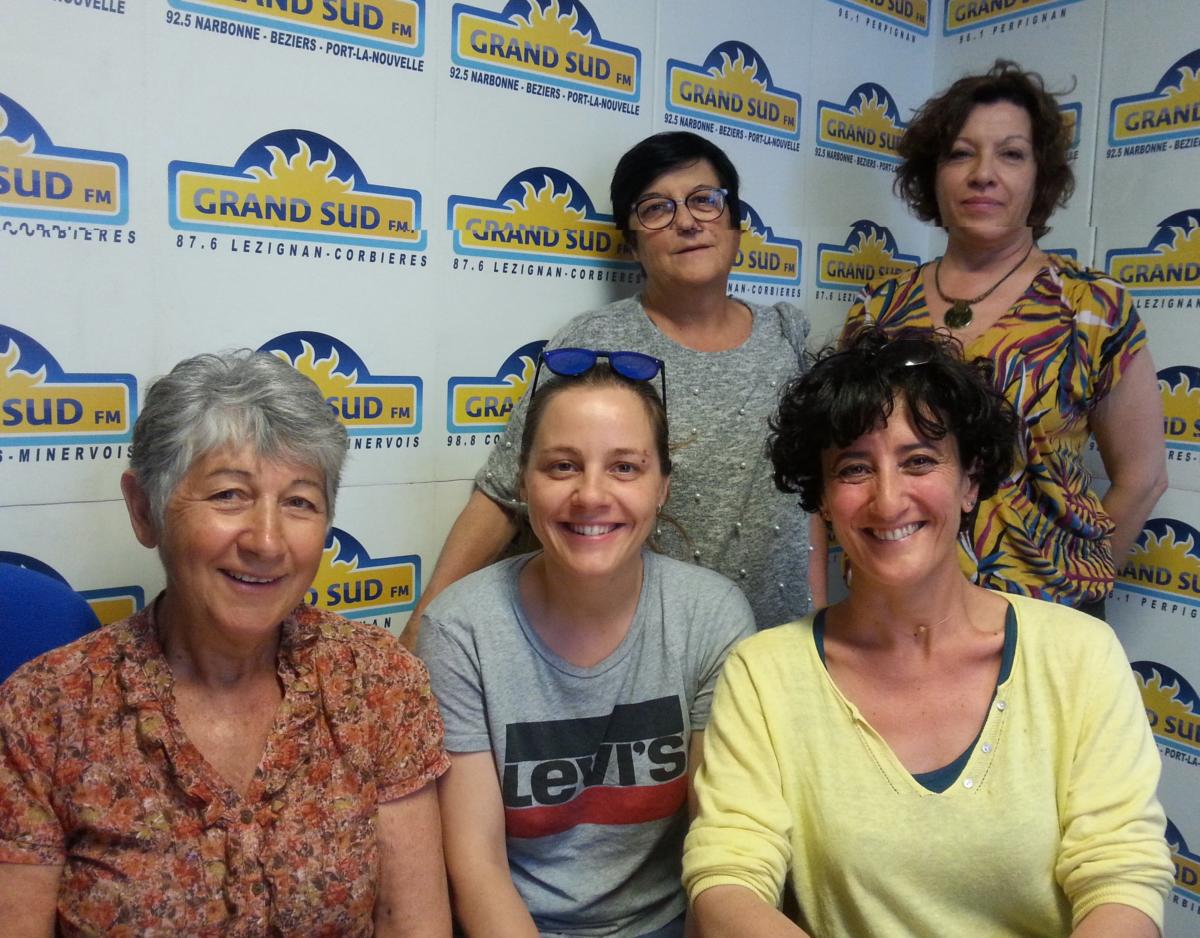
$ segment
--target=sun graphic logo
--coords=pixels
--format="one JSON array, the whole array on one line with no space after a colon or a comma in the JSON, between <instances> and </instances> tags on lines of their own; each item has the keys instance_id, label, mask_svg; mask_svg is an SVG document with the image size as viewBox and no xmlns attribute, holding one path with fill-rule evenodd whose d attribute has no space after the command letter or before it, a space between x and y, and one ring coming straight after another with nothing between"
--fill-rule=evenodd
<instances>
[{"instance_id":1,"label":"sun graphic logo","mask_svg":"<svg viewBox=\"0 0 1200 938\"><path fill-rule=\"evenodd\" d=\"M736 258L730 274L730 281L781 284L799 286L801 279L801 265L802 245L800 241L776 235L774 231L746 201L741 200L741 223L742 233Z\"/></svg>"},{"instance_id":2,"label":"sun graphic logo","mask_svg":"<svg viewBox=\"0 0 1200 938\"><path fill-rule=\"evenodd\" d=\"M452 7L452 58L456 64L496 74L533 79L554 85L632 102L640 100L641 52L636 48L604 40L595 21L580 0L510 0L499 13L459 3Z\"/></svg>"},{"instance_id":3,"label":"sun graphic logo","mask_svg":"<svg viewBox=\"0 0 1200 938\"><path fill-rule=\"evenodd\" d=\"M0 447L83 443L104 444L126 443L130 440L137 413L136 380L129 374L66 373L44 347L26 334L0 324Z\"/></svg>"},{"instance_id":4,"label":"sun graphic logo","mask_svg":"<svg viewBox=\"0 0 1200 938\"><path fill-rule=\"evenodd\" d=\"M512 410L532 382L538 357L547 342L540 340L523 345L506 358L494 377L451 377L448 382L447 403L447 430L452 433L499 433L506 427Z\"/></svg>"},{"instance_id":5,"label":"sun graphic logo","mask_svg":"<svg viewBox=\"0 0 1200 938\"><path fill-rule=\"evenodd\" d=\"M171 228L216 233L232 233L418 251L425 249L426 233L421 227L421 194L415 190L370 184L354 159L336 142L311 131L291 129L265 135L246 148L232 167L175 160L168 165L168 181Z\"/></svg>"},{"instance_id":6,"label":"sun graphic logo","mask_svg":"<svg viewBox=\"0 0 1200 938\"><path fill-rule=\"evenodd\" d=\"M1200 452L1200 368L1188 365L1179 365L1160 370L1157 375L1164 411L1164 434L1168 450Z\"/></svg>"},{"instance_id":7,"label":"sun graphic logo","mask_svg":"<svg viewBox=\"0 0 1200 938\"><path fill-rule=\"evenodd\" d=\"M448 223L453 232L455 253L518 260L548 260L562 263L613 268L636 268L636 264L614 224L613 217L597 211L583 186L567 173L550 167L534 167L521 172L507 182L494 199L452 195L448 201Z\"/></svg>"},{"instance_id":8,"label":"sun graphic logo","mask_svg":"<svg viewBox=\"0 0 1200 938\"><path fill-rule=\"evenodd\" d=\"M866 13L876 20L896 26L916 34L925 36L929 36L929 0L830 0L849 9Z\"/></svg>"},{"instance_id":9,"label":"sun graphic logo","mask_svg":"<svg viewBox=\"0 0 1200 938\"><path fill-rule=\"evenodd\" d=\"M1110 105L1109 146L1120 146L1132 143L1154 142L1200 136L1200 47L1185 56L1168 68L1152 92L1115 98Z\"/></svg>"},{"instance_id":10,"label":"sun graphic logo","mask_svg":"<svg viewBox=\"0 0 1200 938\"><path fill-rule=\"evenodd\" d=\"M1041 12L1077 3L1083 0L946 0L943 34L949 36L962 32L995 24L1033 13Z\"/></svg>"},{"instance_id":11,"label":"sun graphic logo","mask_svg":"<svg viewBox=\"0 0 1200 938\"><path fill-rule=\"evenodd\" d=\"M425 0L275 0L265 3L259 0L251 6L244 0L167 0L173 8L259 26L280 28L319 39L342 41L369 48L415 56L422 55L424 43Z\"/></svg>"},{"instance_id":12,"label":"sun graphic logo","mask_svg":"<svg viewBox=\"0 0 1200 938\"><path fill-rule=\"evenodd\" d=\"M1131 665L1139 687L1146 712L1153 734L1160 747L1193 757L1195 766L1200 763L1200 737L1200 700L1194 688L1179 672L1164 664L1152 661L1138 661Z\"/></svg>"},{"instance_id":13,"label":"sun graphic logo","mask_svg":"<svg viewBox=\"0 0 1200 938\"><path fill-rule=\"evenodd\" d=\"M75 591L88 603L102 626L131 616L144 607L144 590L139 586L124 586ZM27 569L54 579L73 589L65 578L52 566L34 557L16 552L0 551L0 564L9 564Z\"/></svg>"},{"instance_id":14,"label":"sun graphic logo","mask_svg":"<svg viewBox=\"0 0 1200 938\"><path fill-rule=\"evenodd\" d=\"M1121 248L1109 250L1106 256L1106 269L1136 295L1148 294L1178 296L1200 296L1200 209L1190 209L1175 213L1160 222L1156 233L1145 248Z\"/></svg>"},{"instance_id":15,"label":"sun graphic logo","mask_svg":"<svg viewBox=\"0 0 1200 938\"><path fill-rule=\"evenodd\" d=\"M841 152L874 158L890 164L898 164L897 144L907 125L901 121L897 104L885 87L875 83L863 83L853 90L843 105L822 100L818 102L818 145Z\"/></svg>"},{"instance_id":16,"label":"sun graphic logo","mask_svg":"<svg viewBox=\"0 0 1200 938\"><path fill-rule=\"evenodd\" d=\"M128 164L125 156L118 153L56 146L34 117L10 97L0 93L0 216L115 225L123 225L128 219Z\"/></svg>"},{"instance_id":17,"label":"sun graphic logo","mask_svg":"<svg viewBox=\"0 0 1200 938\"><path fill-rule=\"evenodd\" d=\"M901 253L890 230L867 219L860 219L852 224L849 234L844 244L819 243L817 259L818 286L824 289L845 291L861 289L866 283L885 276L895 276L909 272L922 262L918 256Z\"/></svg>"},{"instance_id":18,"label":"sun graphic logo","mask_svg":"<svg viewBox=\"0 0 1200 938\"><path fill-rule=\"evenodd\" d=\"M1069 141L1068 150L1068 155L1071 160L1076 158L1081 139L1082 107L1081 102L1068 102L1060 104L1060 112L1065 131L1065 135Z\"/></svg>"},{"instance_id":19,"label":"sun graphic logo","mask_svg":"<svg viewBox=\"0 0 1200 938\"><path fill-rule=\"evenodd\" d=\"M1175 883L1173 891L1177 900L1176 904L1190 906L1191 911L1200 913L1200 856L1190 850L1178 826L1169 817L1166 825L1165 838L1171 851Z\"/></svg>"},{"instance_id":20,"label":"sun graphic logo","mask_svg":"<svg viewBox=\"0 0 1200 938\"><path fill-rule=\"evenodd\" d=\"M799 140L801 95L775 86L766 63L752 47L740 41L728 41L717 45L700 66L670 58L667 64L667 110L671 113L709 120L790 140Z\"/></svg>"},{"instance_id":21,"label":"sun graphic logo","mask_svg":"<svg viewBox=\"0 0 1200 938\"><path fill-rule=\"evenodd\" d=\"M286 361L313 381L340 417L350 436L406 435L419 434L422 424L422 380L413 376L373 376L360 358L348 345L329 335L315 332L293 332L271 339L259 348Z\"/></svg>"},{"instance_id":22,"label":"sun graphic logo","mask_svg":"<svg viewBox=\"0 0 1200 938\"><path fill-rule=\"evenodd\" d=\"M373 559L360 542L339 527L332 527L327 536L319 569L305 599L308 604L320 607L351 619L360 619L412 610L418 598L421 560L417 555L392 556Z\"/></svg>"},{"instance_id":23,"label":"sun graphic logo","mask_svg":"<svg viewBox=\"0 0 1200 938\"><path fill-rule=\"evenodd\" d=\"M1172 518L1153 518L1146 523L1125 566L1119 575L1116 585L1117 589L1200 607L1200 534L1187 523Z\"/></svg>"}]
</instances>

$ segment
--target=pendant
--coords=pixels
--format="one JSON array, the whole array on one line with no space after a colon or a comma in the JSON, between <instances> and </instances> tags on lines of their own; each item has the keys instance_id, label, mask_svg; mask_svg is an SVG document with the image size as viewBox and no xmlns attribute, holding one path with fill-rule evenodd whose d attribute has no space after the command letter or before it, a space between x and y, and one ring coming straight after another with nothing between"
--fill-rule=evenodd
<instances>
[{"instance_id":1,"label":"pendant","mask_svg":"<svg viewBox=\"0 0 1200 938\"><path fill-rule=\"evenodd\" d=\"M945 325L953 329L962 329L969 325L973 318L973 310L967 301L959 299L954 301L951 307L944 316Z\"/></svg>"}]
</instances>

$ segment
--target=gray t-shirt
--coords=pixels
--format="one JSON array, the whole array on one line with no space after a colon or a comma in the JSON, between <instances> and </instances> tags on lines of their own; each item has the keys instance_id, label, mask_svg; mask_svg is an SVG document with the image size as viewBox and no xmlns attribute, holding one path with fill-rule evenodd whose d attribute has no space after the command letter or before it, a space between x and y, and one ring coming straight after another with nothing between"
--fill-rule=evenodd
<instances>
[{"instance_id":1,"label":"gray t-shirt","mask_svg":"<svg viewBox=\"0 0 1200 938\"><path fill-rule=\"evenodd\" d=\"M785 383L800 370L809 323L797 308L784 302L768 308L747 303L753 314L752 333L742 346L727 351L701 352L683 347L663 334L647 316L636 296L576 317L550 340L549 347L574 346L607 350L635 350L655 356L666 362L666 390L673 468L670 497L663 512L679 526L663 520L654 541L665 555L707 566L734 580L749 598L760 629L800 618L810 611L807 519L796 496L780 493L774 486L772 466L765 450L768 423ZM504 508L523 514L526 506L519 500L518 458L528 398L522 398L512 412L507 430L476 478L477 487Z\"/></svg>"},{"instance_id":2,"label":"gray t-shirt","mask_svg":"<svg viewBox=\"0 0 1200 938\"><path fill-rule=\"evenodd\" d=\"M430 603L420 630L417 651L427 666L446 726L445 745L452 752L492 751L504 803L508 857L513 881L543 935L638 937L671 921L686 907L679 876L687 820L687 747L691 732L707 725L713 689L725 656L737 641L755 631L751 609L736 585L712 571L643 551L644 577L637 609L627 636L613 653L593 667L576 667L551 651L528 623L520 603L517 578L532 554L502 561L454 583Z\"/></svg>"}]
</instances>

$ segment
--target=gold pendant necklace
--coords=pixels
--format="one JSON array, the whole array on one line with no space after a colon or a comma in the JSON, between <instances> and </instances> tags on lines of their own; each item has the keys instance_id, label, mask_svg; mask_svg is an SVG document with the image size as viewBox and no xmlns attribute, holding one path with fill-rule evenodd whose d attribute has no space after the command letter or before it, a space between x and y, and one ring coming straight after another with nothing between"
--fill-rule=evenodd
<instances>
[{"instance_id":1,"label":"gold pendant necklace","mask_svg":"<svg viewBox=\"0 0 1200 938\"><path fill-rule=\"evenodd\" d=\"M988 297L1023 265L1032 252L1034 245L1031 241L1030 247L1020 261L987 290L972 299L950 297L944 294L940 285L940 267L944 258L939 258L935 266L934 275L935 290L942 302L951 304L944 317L945 325L952 329L963 329L973 321L973 305L983 301Z\"/></svg>"}]
</instances>

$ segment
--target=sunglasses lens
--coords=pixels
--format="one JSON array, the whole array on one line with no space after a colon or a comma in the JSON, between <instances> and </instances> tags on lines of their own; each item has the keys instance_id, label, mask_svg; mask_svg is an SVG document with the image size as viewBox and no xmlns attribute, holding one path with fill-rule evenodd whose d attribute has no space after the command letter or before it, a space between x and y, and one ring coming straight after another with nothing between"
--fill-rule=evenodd
<instances>
[{"instance_id":1,"label":"sunglasses lens","mask_svg":"<svg viewBox=\"0 0 1200 938\"><path fill-rule=\"evenodd\" d=\"M640 353L630 352L618 352L610 355L610 362L614 371L623 376L632 380L648 380L652 378L658 373L660 366L659 362L655 358Z\"/></svg>"},{"instance_id":2,"label":"sunglasses lens","mask_svg":"<svg viewBox=\"0 0 1200 938\"><path fill-rule=\"evenodd\" d=\"M596 355L592 350L566 347L562 348L543 350L543 359L549 370L558 375L574 377L583 374L592 368L596 362Z\"/></svg>"}]
</instances>

